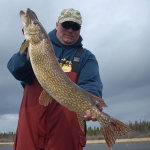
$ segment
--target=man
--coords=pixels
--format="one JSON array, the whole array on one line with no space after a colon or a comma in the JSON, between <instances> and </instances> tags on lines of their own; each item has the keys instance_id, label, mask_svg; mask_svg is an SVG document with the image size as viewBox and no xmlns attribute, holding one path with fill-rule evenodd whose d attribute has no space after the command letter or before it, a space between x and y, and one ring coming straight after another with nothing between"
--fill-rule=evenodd
<instances>
[{"instance_id":1,"label":"man","mask_svg":"<svg viewBox=\"0 0 150 150\"><path fill-rule=\"evenodd\" d=\"M35 76L31 66L30 61L26 59L28 49L21 55L20 52L14 54L8 63L7 67L15 78L20 81L24 88L24 92L19 114L18 128L17 129L15 142L14 146L14 150L82 150L86 143L85 132L80 128L79 121L77 115L58 103L53 99L52 103L47 106L43 106L39 104L39 97L43 89L38 82ZM56 56L60 65L69 78L79 86L85 90L97 96L102 97L102 84L100 79L98 63L94 55L88 50L82 48L82 38L80 35L80 31L82 23L82 20L80 12L74 9L64 9L61 13L56 24L56 28L48 34L50 38L53 45ZM96 119L90 113L90 111L85 112L84 120L86 121L91 120L95 121ZM99 108L101 111L101 107L97 105Z\"/></svg>"}]
</instances>

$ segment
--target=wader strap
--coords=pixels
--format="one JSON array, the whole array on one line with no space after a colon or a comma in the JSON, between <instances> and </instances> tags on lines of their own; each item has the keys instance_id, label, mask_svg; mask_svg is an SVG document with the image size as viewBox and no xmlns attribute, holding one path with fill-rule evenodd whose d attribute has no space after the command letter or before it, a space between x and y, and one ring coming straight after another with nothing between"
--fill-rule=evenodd
<instances>
[{"instance_id":1,"label":"wader strap","mask_svg":"<svg viewBox=\"0 0 150 150\"><path fill-rule=\"evenodd\" d=\"M81 48L78 48L74 57L72 64L72 71L71 72L79 73L78 72L78 68L80 60L81 55L83 50L83 47L79 47ZM87 126L86 128L86 123L85 121L84 132L85 132L85 136L86 136Z\"/></svg>"},{"instance_id":2,"label":"wader strap","mask_svg":"<svg viewBox=\"0 0 150 150\"><path fill-rule=\"evenodd\" d=\"M80 61L80 57L82 53L83 49L83 47L79 47L81 48L78 48L74 57L72 64L72 71L70 72L74 72L78 73L78 66Z\"/></svg>"}]
</instances>

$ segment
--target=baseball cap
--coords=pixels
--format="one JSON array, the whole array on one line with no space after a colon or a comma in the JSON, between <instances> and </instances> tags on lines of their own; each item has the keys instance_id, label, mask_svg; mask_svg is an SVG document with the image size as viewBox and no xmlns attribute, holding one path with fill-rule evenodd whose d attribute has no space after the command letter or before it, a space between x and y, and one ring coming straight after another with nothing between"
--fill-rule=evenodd
<instances>
[{"instance_id":1,"label":"baseball cap","mask_svg":"<svg viewBox=\"0 0 150 150\"><path fill-rule=\"evenodd\" d=\"M62 11L58 19L58 22L61 23L68 21L70 21L78 23L80 26L82 23L82 19L81 15L79 11L72 8L68 8L70 9L66 9L62 10Z\"/></svg>"}]
</instances>

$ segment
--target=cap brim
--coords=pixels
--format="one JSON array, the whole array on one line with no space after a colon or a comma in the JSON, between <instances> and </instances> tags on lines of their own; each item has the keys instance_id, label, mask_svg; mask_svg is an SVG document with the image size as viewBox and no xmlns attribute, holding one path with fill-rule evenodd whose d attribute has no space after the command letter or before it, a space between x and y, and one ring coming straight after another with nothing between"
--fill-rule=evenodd
<instances>
[{"instance_id":1,"label":"cap brim","mask_svg":"<svg viewBox=\"0 0 150 150\"><path fill-rule=\"evenodd\" d=\"M82 22L74 18L63 18L61 19L57 22L62 23L67 21L71 21L79 24L80 26L82 23Z\"/></svg>"}]
</instances>

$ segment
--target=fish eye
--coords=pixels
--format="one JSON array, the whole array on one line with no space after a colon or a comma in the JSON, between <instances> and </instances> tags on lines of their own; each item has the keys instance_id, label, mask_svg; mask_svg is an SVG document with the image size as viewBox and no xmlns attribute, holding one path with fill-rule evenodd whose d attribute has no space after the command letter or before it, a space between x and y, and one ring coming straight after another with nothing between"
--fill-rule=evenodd
<instances>
[{"instance_id":1,"label":"fish eye","mask_svg":"<svg viewBox=\"0 0 150 150\"><path fill-rule=\"evenodd\" d=\"M36 21L34 21L33 24L36 25L39 23Z\"/></svg>"}]
</instances>

